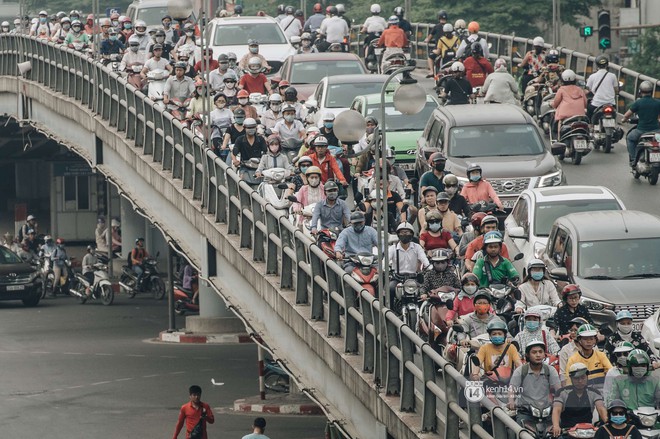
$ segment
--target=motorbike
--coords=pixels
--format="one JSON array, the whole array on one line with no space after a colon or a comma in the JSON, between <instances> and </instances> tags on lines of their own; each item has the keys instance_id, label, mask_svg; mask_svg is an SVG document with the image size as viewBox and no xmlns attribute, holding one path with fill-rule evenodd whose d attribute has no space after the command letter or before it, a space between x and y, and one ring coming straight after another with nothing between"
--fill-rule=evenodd
<instances>
[{"instance_id":1,"label":"motorbike","mask_svg":"<svg viewBox=\"0 0 660 439\"><path fill-rule=\"evenodd\" d=\"M143 64L134 64L130 66L126 66L127 82L134 86L136 89L141 90L144 88L144 84L140 74L144 66Z\"/></svg>"},{"instance_id":2,"label":"motorbike","mask_svg":"<svg viewBox=\"0 0 660 439\"><path fill-rule=\"evenodd\" d=\"M558 157L562 161L565 157L569 157L574 165L578 165L582 162L582 158L590 152L593 148L593 141L590 134L588 117L582 115L566 118L561 123L558 142L566 145L566 151ZM551 128L550 137L551 143L555 143L554 139L556 135L555 129Z\"/></svg>"},{"instance_id":3,"label":"motorbike","mask_svg":"<svg viewBox=\"0 0 660 439\"><path fill-rule=\"evenodd\" d=\"M138 292L150 292L156 300L162 300L165 295L165 285L159 274L157 267L157 253L156 258L145 258L143 265L144 273L143 273L140 285L137 285L137 275L129 265L123 265L119 283L123 292L133 299Z\"/></svg>"},{"instance_id":4,"label":"motorbike","mask_svg":"<svg viewBox=\"0 0 660 439\"><path fill-rule=\"evenodd\" d=\"M562 434L566 437L578 439L589 439L594 437L598 428L589 423L579 423L574 426L567 429L563 429Z\"/></svg>"},{"instance_id":5,"label":"motorbike","mask_svg":"<svg viewBox=\"0 0 660 439\"><path fill-rule=\"evenodd\" d=\"M147 95L151 100L159 105L163 106L163 95L165 87L165 84L169 76L169 72L165 69L155 69L147 72L147 83L148 81Z\"/></svg>"},{"instance_id":6,"label":"motorbike","mask_svg":"<svg viewBox=\"0 0 660 439\"><path fill-rule=\"evenodd\" d=\"M241 161L239 167L239 174L242 180L244 181L254 189L258 187L261 182L261 178L256 176L256 171L260 162L260 159L255 157L250 159L246 161Z\"/></svg>"},{"instance_id":7,"label":"motorbike","mask_svg":"<svg viewBox=\"0 0 660 439\"><path fill-rule=\"evenodd\" d=\"M106 58L105 58L101 61L104 66L109 66L113 72L118 72L120 67L121 61L122 58L120 54L111 54Z\"/></svg>"},{"instance_id":8,"label":"motorbike","mask_svg":"<svg viewBox=\"0 0 660 439\"><path fill-rule=\"evenodd\" d=\"M403 52L394 52L386 55L381 64L380 65L380 73L387 75L398 69L407 65L409 57Z\"/></svg>"},{"instance_id":9,"label":"motorbike","mask_svg":"<svg viewBox=\"0 0 660 439\"><path fill-rule=\"evenodd\" d=\"M451 362L460 373L469 378L470 370L468 358L479 350L481 346L490 343L489 335L485 333L471 339L466 333L465 335L463 326L459 324L454 324L448 331L446 336L447 344L443 351L443 355L447 361ZM464 347L460 345L460 334L463 334L469 341L469 347Z\"/></svg>"},{"instance_id":10,"label":"motorbike","mask_svg":"<svg viewBox=\"0 0 660 439\"><path fill-rule=\"evenodd\" d=\"M640 407L637 409L632 411L631 418L632 418L632 422L637 428L644 439L656 439L660 438L660 410L653 407Z\"/></svg>"},{"instance_id":11,"label":"motorbike","mask_svg":"<svg viewBox=\"0 0 660 439\"><path fill-rule=\"evenodd\" d=\"M93 54L91 47L87 44L81 41L73 41L73 42L69 44L69 47L80 53L90 56Z\"/></svg>"},{"instance_id":12,"label":"motorbike","mask_svg":"<svg viewBox=\"0 0 660 439\"><path fill-rule=\"evenodd\" d=\"M495 301L493 308L497 316L509 325L509 329L517 328L517 324L511 324L516 319L515 308L516 301L521 299L520 291L511 283L503 279L499 284L491 284L487 289Z\"/></svg>"},{"instance_id":13,"label":"motorbike","mask_svg":"<svg viewBox=\"0 0 660 439\"><path fill-rule=\"evenodd\" d=\"M376 297L376 292L375 285L378 280L377 260L375 254L363 252L350 257L350 261L356 265L351 273L351 277L356 281L361 284L363 289L367 290L372 296Z\"/></svg>"},{"instance_id":14,"label":"motorbike","mask_svg":"<svg viewBox=\"0 0 660 439\"><path fill-rule=\"evenodd\" d=\"M418 332L419 308L418 303L421 292L421 286L418 280L423 281L423 275L421 275L421 279L408 279L402 282L397 283L395 292L396 300L393 310L400 315L403 322L410 327L413 331Z\"/></svg>"},{"instance_id":15,"label":"motorbike","mask_svg":"<svg viewBox=\"0 0 660 439\"><path fill-rule=\"evenodd\" d=\"M189 129L193 132L195 136L201 139L206 139L205 127L208 126L208 116L204 114L198 113L193 115L189 122Z\"/></svg>"},{"instance_id":16,"label":"motorbike","mask_svg":"<svg viewBox=\"0 0 660 439\"><path fill-rule=\"evenodd\" d=\"M53 286L48 291L54 296L61 294L66 296L70 294L70 289L75 281L75 275L72 268L72 260L76 258L70 258L65 261L66 269L66 275L62 269L59 281L55 279L52 269L45 281L47 285ZM51 266L52 268L52 261Z\"/></svg>"},{"instance_id":17,"label":"motorbike","mask_svg":"<svg viewBox=\"0 0 660 439\"><path fill-rule=\"evenodd\" d=\"M193 291L183 288L182 284L178 282L174 282L173 288L175 304L174 302L174 309L175 313L179 315L183 315L187 312L199 313L199 304L193 302Z\"/></svg>"},{"instance_id":18,"label":"motorbike","mask_svg":"<svg viewBox=\"0 0 660 439\"><path fill-rule=\"evenodd\" d=\"M531 116L535 116L539 114L539 109L537 105L538 100L537 97L541 92L542 84L535 81L534 82L530 81L530 82L524 91L523 101L524 105L523 106L526 112Z\"/></svg>"},{"instance_id":19,"label":"motorbike","mask_svg":"<svg viewBox=\"0 0 660 439\"><path fill-rule=\"evenodd\" d=\"M535 404L528 406L523 406L518 408L516 420L523 428L528 430L538 438L545 438L552 425L552 404L546 407L540 406L535 403Z\"/></svg>"},{"instance_id":20,"label":"motorbike","mask_svg":"<svg viewBox=\"0 0 660 439\"><path fill-rule=\"evenodd\" d=\"M594 141L594 148L599 149L602 145L604 153L610 153L614 144L620 140L623 136L623 132L621 128L617 127L616 114L616 109L614 105L610 104L605 104L596 109L592 117L592 134Z\"/></svg>"},{"instance_id":21,"label":"motorbike","mask_svg":"<svg viewBox=\"0 0 660 439\"><path fill-rule=\"evenodd\" d=\"M80 301L83 305L89 299L100 300L102 304L107 306L112 304L114 299L114 291L108 276L107 265L100 263L93 264L94 272L94 280L92 284L80 273L76 273L76 281L70 290L71 294L79 298ZM86 295L86 288L90 288L90 296Z\"/></svg>"},{"instance_id":22,"label":"motorbike","mask_svg":"<svg viewBox=\"0 0 660 439\"><path fill-rule=\"evenodd\" d=\"M291 205L291 201L285 195L288 188L288 184L284 182L292 175L291 171L283 168L272 168L262 170L263 179L257 190L260 195L275 208L283 212L283 215L288 215L289 209Z\"/></svg>"},{"instance_id":23,"label":"motorbike","mask_svg":"<svg viewBox=\"0 0 660 439\"><path fill-rule=\"evenodd\" d=\"M540 102L538 105L538 113L537 122L543 130L545 134L550 135L550 131L553 125L556 109L551 105L555 97L555 92L550 92L552 93L547 94L540 98Z\"/></svg>"},{"instance_id":24,"label":"motorbike","mask_svg":"<svg viewBox=\"0 0 660 439\"><path fill-rule=\"evenodd\" d=\"M181 122L183 122L186 118L187 109L191 99L189 98L183 101L172 97L166 107L173 117Z\"/></svg>"},{"instance_id":25,"label":"motorbike","mask_svg":"<svg viewBox=\"0 0 660 439\"><path fill-rule=\"evenodd\" d=\"M290 163L295 163L297 157L301 147L303 143L303 140L294 138L288 138L282 142L282 150L286 155Z\"/></svg>"},{"instance_id":26,"label":"motorbike","mask_svg":"<svg viewBox=\"0 0 660 439\"><path fill-rule=\"evenodd\" d=\"M41 256L39 259L39 268L44 284L42 290L42 294L41 299L45 298L46 294L53 291L54 275L52 269L52 262L49 256Z\"/></svg>"},{"instance_id":27,"label":"motorbike","mask_svg":"<svg viewBox=\"0 0 660 439\"><path fill-rule=\"evenodd\" d=\"M372 73L378 73L380 61L384 48L377 46L378 38L370 42L366 49L365 61L368 70Z\"/></svg>"},{"instance_id":28,"label":"motorbike","mask_svg":"<svg viewBox=\"0 0 660 439\"><path fill-rule=\"evenodd\" d=\"M264 378L264 385L269 390L282 393L288 393L290 386L290 380L289 376L276 360L270 359L265 359L264 364L265 373Z\"/></svg>"},{"instance_id":29,"label":"motorbike","mask_svg":"<svg viewBox=\"0 0 660 439\"><path fill-rule=\"evenodd\" d=\"M449 328L446 323L446 317L447 311L453 309L453 302L456 295L454 288L447 286L442 286L437 293L432 293L428 295L419 308L419 316L417 328L417 332L420 337L425 338L434 349L440 353L442 347L446 342L446 338Z\"/></svg>"},{"instance_id":30,"label":"motorbike","mask_svg":"<svg viewBox=\"0 0 660 439\"><path fill-rule=\"evenodd\" d=\"M646 177L651 185L656 185L658 181L658 177L660 173L660 132L652 132L641 135L636 150L637 158L637 162L632 171L634 178ZM631 129L637 128L635 124Z\"/></svg>"},{"instance_id":31,"label":"motorbike","mask_svg":"<svg viewBox=\"0 0 660 439\"><path fill-rule=\"evenodd\" d=\"M317 232L316 243L323 251L330 258L334 259L336 255L334 248L338 235L340 231L336 228L332 229L323 229Z\"/></svg>"}]
</instances>

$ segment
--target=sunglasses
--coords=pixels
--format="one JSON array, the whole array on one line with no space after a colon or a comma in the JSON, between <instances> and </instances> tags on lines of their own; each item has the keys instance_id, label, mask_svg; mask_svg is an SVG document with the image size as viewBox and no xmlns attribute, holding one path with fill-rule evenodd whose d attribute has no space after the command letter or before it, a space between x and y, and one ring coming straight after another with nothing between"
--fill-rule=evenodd
<instances>
[{"instance_id":1,"label":"sunglasses","mask_svg":"<svg viewBox=\"0 0 660 439\"><path fill-rule=\"evenodd\" d=\"M610 413L613 415L626 415L626 412L621 410L614 410Z\"/></svg>"},{"instance_id":2,"label":"sunglasses","mask_svg":"<svg viewBox=\"0 0 660 439\"><path fill-rule=\"evenodd\" d=\"M433 221L428 221L428 224L439 224L442 222L437 220L431 220Z\"/></svg>"},{"instance_id":3,"label":"sunglasses","mask_svg":"<svg viewBox=\"0 0 660 439\"><path fill-rule=\"evenodd\" d=\"M453 187L457 187L459 185L449 184L445 184L445 188Z\"/></svg>"},{"instance_id":4,"label":"sunglasses","mask_svg":"<svg viewBox=\"0 0 660 439\"><path fill-rule=\"evenodd\" d=\"M324 191L327 193L325 194L330 193L338 193L338 189L332 189Z\"/></svg>"}]
</instances>

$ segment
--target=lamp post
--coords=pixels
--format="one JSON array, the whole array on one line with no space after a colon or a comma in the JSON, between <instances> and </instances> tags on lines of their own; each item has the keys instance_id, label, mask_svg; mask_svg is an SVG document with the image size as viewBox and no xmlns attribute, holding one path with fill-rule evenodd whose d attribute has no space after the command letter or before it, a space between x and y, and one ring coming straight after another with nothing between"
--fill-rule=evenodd
<instances>
[{"instance_id":1,"label":"lamp post","mask_svg":"<svg viewBox=\"0 0 660 439\"><path fill-rule=\"evenodd\" d=\"M411 115L419 113L426 104L426 93L410 75L416 66L406 66L396 70L390 74L383 84L380 95L381 114L379 124L380 130L380 141L375 150L375 177L376 205L374 213L374 217L379 219L376 226L378 237L378 250L380 264L378 282L378 298L381 308L379 320L380 348L380 355L376 355L376 377L379 381L381 386L384 386L386 377L384 367L386 357L385 346L385 315L384 308L392 306L389 302L388 249L388 222L387 201L388 183L387 165L386 116L385 97L388 85L397 75L404 74L393 96L393 102L395 109L403 114ZM381 183L384 192L381 191Z\"/></svg>"}]
</instances>

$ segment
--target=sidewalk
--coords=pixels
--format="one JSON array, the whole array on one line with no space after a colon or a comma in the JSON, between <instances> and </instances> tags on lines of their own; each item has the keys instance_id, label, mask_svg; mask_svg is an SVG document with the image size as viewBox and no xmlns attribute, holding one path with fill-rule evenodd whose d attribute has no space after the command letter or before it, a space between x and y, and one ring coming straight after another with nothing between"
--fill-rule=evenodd
<instances>
[{"instance_id":1,"label":"sidewalk","mask_svg":"<svg viewBox=\"0 0 660 439\"><path fill-rule=\"evenodd\" d=\"M325 415L320 407L313 402L306 396L300 393L293 394L283 393L268 393L265 400L261 400L259 395L236 400L234 404L233 412L250 413L287 414L312 415Z\"/></svg>"},{"instance_id":2,"label":"sidewalk","mask_svg":"<svg viewBox=\"0 0 660 439\"><path fill-rule=\"evenodd\" d=\"M253 342L248 334L204 334L189 332L184 329L172 332L164 331L161 332L157 340L161 342L174 343L212 344L228 344L251 343Z\"/></svg>"}]
</instances>

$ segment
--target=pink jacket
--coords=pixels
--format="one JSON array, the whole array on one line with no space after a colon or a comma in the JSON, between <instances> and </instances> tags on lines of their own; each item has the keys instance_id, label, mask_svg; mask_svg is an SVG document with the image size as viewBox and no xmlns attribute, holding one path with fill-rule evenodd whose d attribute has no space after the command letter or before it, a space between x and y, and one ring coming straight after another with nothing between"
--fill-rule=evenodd
<instances>
[{"instance_id":1,"label":"pink jacket","mask_svg":"<svg viewBox=\"0 0 660 439\"><path fill-rule=\"evenodd\" d=\"M458 317L474 312L473 298L467 297L469 296L465 296L460 299L457 296L454 300L453 305L453 309L448 311L446 315L446 320L453 320Z\"/></svg>"},{"instance_id":2,"label":"pink jacket","mask_svg":"<svg viewBox=\"0 0 660 439\"><path fill-rule=\"evenodd\" d=\"M487 201L491 200L498 205L498 207L502 208L502 204L491 184L487 181L482 179L476 183L472 182L469 182L462 187L461 196L465 197L469 204L473 204L482 201Z\"/></svg>"},{"instance_id":3,"label":"pink jacket","mask_svg":"<svg viewBox=\"0 0 660 439\"><path fill-rule=\"evenodd\" d=\"M556 109L555 120L562 120L574 116L586 114L587 100L584 90L576 85L568 85L560 87L554 99L552 106Z\"/></svg>"},{"instance_id":4,"label":"pink jacket","mask_svg":"<svg viewBox=\"0 0 660 439\"><path fill-rule=\"evenodd\" d=\"M304 207L310 204L308 198L309 185L303 185L300 189L295 195L298 200L299 203ZM325 194L322 184L320 187L322 199L324 200L325 198Z\"/></svg>"}]
</instances>

